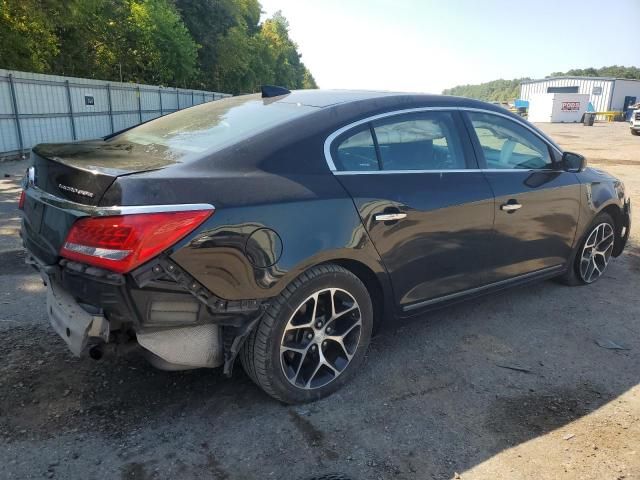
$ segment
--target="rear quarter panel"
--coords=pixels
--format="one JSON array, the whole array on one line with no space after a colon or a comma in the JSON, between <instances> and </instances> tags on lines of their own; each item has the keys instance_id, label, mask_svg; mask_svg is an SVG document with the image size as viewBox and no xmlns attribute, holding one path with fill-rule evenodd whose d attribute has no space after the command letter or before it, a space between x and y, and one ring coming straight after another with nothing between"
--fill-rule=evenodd
<instances>
[{"instance_id":1,"label":"rear quarter panel","mask_svg":"<svg viewBox=\"0 0 640 480\"><path fill-rule=\"evenodd\" d=\"M212 292L225 299L236 300L252 298L268 298L277 295L288 283L305 270L313 265L340 259L350 259L364 264L378 275L384 276L385 272L380 260L363 227L350 198L313 199L295 202L221 209L200 229L199 233L177 246L172 258ZM276 234L270 236L260 235L257 241L255 233L266 229ZM262 258L261 265L256 265L256 258Z\"/></svg>"}]
</instances>

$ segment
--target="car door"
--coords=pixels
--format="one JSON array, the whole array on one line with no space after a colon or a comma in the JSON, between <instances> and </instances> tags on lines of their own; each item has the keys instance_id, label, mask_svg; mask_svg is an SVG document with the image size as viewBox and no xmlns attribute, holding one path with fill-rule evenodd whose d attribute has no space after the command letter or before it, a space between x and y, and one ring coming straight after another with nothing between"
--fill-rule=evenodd
<instances>
[{"instance_id":1,"label":"car door","mask_svg":"<svg viewBox=\"0 0 640 480\"><path fill-rule=\"evenodd\" d=\"M487 180L479 170L459 112L453 110L441 111L422 109L408 113L389 113L346 127L334 135L330 150L336 176L352 197L364 224L390 275L397 303L402 313L413 313L447 295L485 284L491 246L493 219L493 195Z\"/></svg>"},{"instance_id":2,"label":"car door","mask_svg":"<svg viewBox=\"0 0 640 480\"><path fill-rule=\"evenodd\" d=\"M535 130L524 123L497 113L466 111L466 116L481 167L495 195L495 240L492 251L493 265L489 280L493 282L539 271L562 269L570 255L577 227L580 199L580 185L576 175L561 169L558 161L560 152Z\"/></svg>"}]
</instances>

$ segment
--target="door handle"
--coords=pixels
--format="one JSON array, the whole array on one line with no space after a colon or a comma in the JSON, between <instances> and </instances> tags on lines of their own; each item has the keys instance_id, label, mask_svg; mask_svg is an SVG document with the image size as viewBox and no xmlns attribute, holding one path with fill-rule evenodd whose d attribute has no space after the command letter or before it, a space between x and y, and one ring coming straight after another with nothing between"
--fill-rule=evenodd
<instances>
[{"instance_id":1,"label":"door handle","mask_svg":"<svg viewBox=\"0 0 640 480\"><path fill-rule=\"evenodd\" d=\"M375 214L374 216L374 220L380 222L393 221L397 221L403 219L407 217L407 213L384 213L380 214Z\"/></svg>"},{"instance_id":2,"label":"door handle","mask_svg":"<svg viewBox=\"0 0 640 480\"><path fill-rule=\"evenodd\" d=\"M522 206L522 205L518 203L505 203L500 206L500 209L508 213L513 213L523 207Z\"/></svg>"}]
</instances>

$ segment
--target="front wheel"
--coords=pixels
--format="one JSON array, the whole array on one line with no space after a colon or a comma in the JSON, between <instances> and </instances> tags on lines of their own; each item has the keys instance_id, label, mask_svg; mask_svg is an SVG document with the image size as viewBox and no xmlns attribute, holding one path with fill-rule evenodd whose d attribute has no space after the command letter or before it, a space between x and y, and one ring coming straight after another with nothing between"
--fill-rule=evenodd
<instances>
[{"instance_id":1,"label":"front wheel","mask_svg":"<svg viewBox=\"0 0 640 480\"><path fill-rule=\"evenodd\" d=\"M346 383L355 373L362 362L370 340L373 323L373 311L370 296L364 284L352 273L337 265L327 264L314 267L300 275L273 300L262 318L243 346L241 360L243 367L252 380L267 393L284 403L302 403L316 400L332 393Z\"/></svg>"},{"instance_id":2,"label":"front wheel","mask_svg":"<svg viewBox=\"0 0 640 480\"><path fill-rule=\"evenodd\" d=\"M630 129L632 135L636 136L640 135L640 130L638 130Z\"/></svg>"},{"instance_id":3,"label":"front wheel","mask_svg":"<svg viewBox=\"0 0 640 480\"><path fill-rule=\"evenodd\" d=\"M601 213L595 218L581 242L576 250L574 260L570 269L562 279L566 284L573 285L582 285L594 283L603 275L607 268L614 248L616 231L615 224L611 216L606 213Z\"/></svg>"}]
</instances>

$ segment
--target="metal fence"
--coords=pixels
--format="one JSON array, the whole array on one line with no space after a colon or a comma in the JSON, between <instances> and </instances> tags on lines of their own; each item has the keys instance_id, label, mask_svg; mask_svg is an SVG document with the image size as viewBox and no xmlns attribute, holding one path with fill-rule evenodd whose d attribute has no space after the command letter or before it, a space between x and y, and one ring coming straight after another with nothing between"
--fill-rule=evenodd
<instances>
[{"instance_id":1,"label":"metal fence","mask_svg":"<svg viewBox=\"0 0 640 480\"><path fill-rule=\"evenodd\" d=\"M230 95L216 92L170 88L155 86L38 74L0 69L0 158L21 155L38 143L49 142L59 142L97 138L184 108L222 98Z\"/></svg>"}]
</instances>

